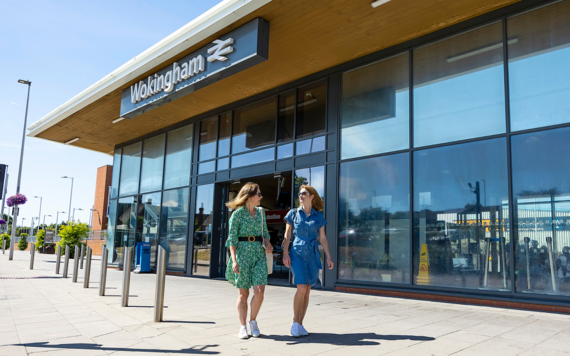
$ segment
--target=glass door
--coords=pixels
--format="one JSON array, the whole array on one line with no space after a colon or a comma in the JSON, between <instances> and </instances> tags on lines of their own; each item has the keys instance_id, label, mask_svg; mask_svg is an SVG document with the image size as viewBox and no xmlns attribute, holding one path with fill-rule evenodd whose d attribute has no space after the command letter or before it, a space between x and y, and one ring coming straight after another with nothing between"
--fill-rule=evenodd
<instances>
[{"instance_id":1,"label":"glass door","mask_svg":"<svg viewBox=\"0 0 570 356\"><path fill-rule=\"evenodd\" d=\"M124 257L124 249L134 247L136 239L137 207L137 197L135 196L122 198L118 199L117 212L116 233L115 244L113 254L113 262L115 263L122 264Z\"/></svg>"}]
</instances>

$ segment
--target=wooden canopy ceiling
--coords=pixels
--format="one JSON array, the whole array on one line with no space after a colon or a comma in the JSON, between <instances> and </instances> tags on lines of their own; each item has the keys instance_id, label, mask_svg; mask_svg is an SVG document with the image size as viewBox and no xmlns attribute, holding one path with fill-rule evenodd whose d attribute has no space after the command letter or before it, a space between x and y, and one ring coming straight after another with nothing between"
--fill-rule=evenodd
<instances>
[{"instance_id":1,"label":"wooden canopy ceiling","mask_svg":"<svg viewBox=\"0 0 570 356\"><path fill-rule=\"evenodd\" d=\"M518 0L394 0L375 9L370 6L371 0L274 0L223 30L143 75L136 80L116 90L39 134L37 137L63 143L77 137L81 138L72 145L109 154L117 145L214 109L260 93L314 73L421 36L519 1ZM121 91L132 84L211 42L221 36L258 17L270 22L269 60L132 119L112 124L112 120L119 118Z\"/></svg>"}]
</instances>

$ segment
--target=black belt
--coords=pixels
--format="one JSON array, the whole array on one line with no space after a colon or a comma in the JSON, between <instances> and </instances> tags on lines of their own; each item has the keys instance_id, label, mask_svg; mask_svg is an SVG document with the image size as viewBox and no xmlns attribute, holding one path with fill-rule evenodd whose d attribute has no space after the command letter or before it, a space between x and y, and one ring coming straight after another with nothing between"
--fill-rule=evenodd
<instances>
[{"instance_id":1,"label":"black belt","mask_svg":"<svg viewBox=\"0 0 570 356\"><path fill-rule=\"evenodd\" d=\"M263 241L263 237L261 236L255 236L252 235L248 236L238 237L238 240L241 241L245 241L254 242L256 241L261 242Z\"/></svg>"}]
</instances>

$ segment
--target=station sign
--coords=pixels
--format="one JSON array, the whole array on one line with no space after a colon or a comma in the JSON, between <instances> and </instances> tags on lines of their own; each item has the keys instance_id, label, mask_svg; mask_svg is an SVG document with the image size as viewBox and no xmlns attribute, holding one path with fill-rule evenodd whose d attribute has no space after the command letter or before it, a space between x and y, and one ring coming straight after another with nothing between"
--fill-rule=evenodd
<instances>
[{"instance_id":1,"label":"station sign","mask_svg":"<svg viewBox=\"0 0 570 356\"><path fill-rule=\"evenodd\" d=\"M133 118L144 113L202 88L267 60L268 56L269 34L269 23L262 19L258 18L244 25L198 50L165 67L157 72L123 90L121 98L120 116L129 119Z\"/></svg>"}]
</instances>

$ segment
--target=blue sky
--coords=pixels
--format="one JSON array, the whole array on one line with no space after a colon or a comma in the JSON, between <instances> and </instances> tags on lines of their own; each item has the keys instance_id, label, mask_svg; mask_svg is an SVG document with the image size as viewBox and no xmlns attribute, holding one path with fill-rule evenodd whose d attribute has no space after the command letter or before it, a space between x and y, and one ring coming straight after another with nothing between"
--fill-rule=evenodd
<instances>
[{"instance_id":1,"label":"blue sky","mask_svg":"<svg viewBox=\"0 0 570 356\"><path fill-rule=\"evenodd\" d=\"M162 1L130 0L114 1L102 0L91 2L58 0L54 1L23 1L3 0L0 15L0 141L0 163L9 165L9 178L8 196L15 194L27 91L27 86L17 83L18 78L32 81L28 119L28 126L135 56L217 4L221 0ZM29 198L29 202L21 209L19 219L25 218L24 224L29 227L32 216L39 216L39 199L32 199L35 195L43 197L42 215L53 215L45 219L46 223L55 222L57 210L68 212L71 180L59 178L69 176L75 177L72 208L81 208L85 211L75 211L75 218L85 222L89 220L88 209L93 205L97 167L112 163L112 156L34 138L26 137L21 187L21 192ZM60 214L60 221L68 219L66 214Z\"/></svg>"}]
</instances>

